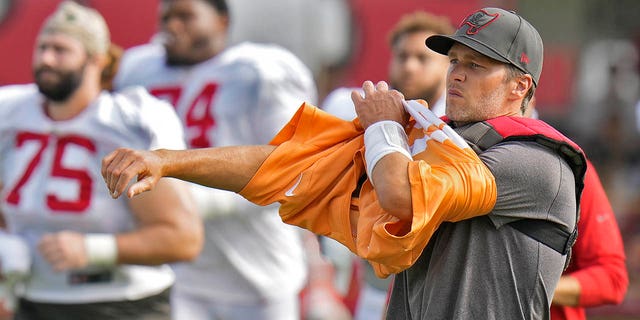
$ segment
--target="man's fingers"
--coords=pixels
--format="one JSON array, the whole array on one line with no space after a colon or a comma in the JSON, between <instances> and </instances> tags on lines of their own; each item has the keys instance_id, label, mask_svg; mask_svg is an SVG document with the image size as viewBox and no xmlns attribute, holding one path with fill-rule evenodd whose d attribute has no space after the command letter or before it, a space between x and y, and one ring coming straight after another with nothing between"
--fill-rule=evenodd
<instances>
[{"instance_id":1,"label":"man's fingers","mask_svg":"<svg viewBox=\"0 0 640 320\"><path fill-rule=\"evenodd\" d=\"M112 188L110 189L112 197L116 198L120 196L125 190L131 181L135 177L142 174L144 170L143 165L139 162L135 162L134 158L124 158L121 163L122 167L115 169L114 173L116 173L112 179Z\"/></svg>"},{"instance_id":2,"label":"man's fingers","mask_svg":"<svg viewBox=\"0 0 640 320\"><path fill-rule=\"evenodd\" d=\"M376 85L376 90L381 91L388 91L389 88L387 83L384 81L379 81Z\"/></svg>"},{"instance_id":3,"label":"man's fingers","mask_svg":"<svg viewBox=\"0 0 640 320\"><path fill-rule=\"evenodd\" d=\"M102 173L103 178L107 184L108 185L107 177L108 173L107 169L112 162L115 157L117 153L117 151L113 151L104 157L102 160L101 175Z\"/></svg>"},{"instance_id":4,"label":"man's fingers","mask_svg":"<svg viewBox=\"0 0 640 320\"><path fill-rule=\"evenodd\" d=\"M130 186L127 192L127 198L131 198L141 193L151 190L154 184L153 178L149 176L144 178Z\"/></svg>"},{"instance_id":5,"label":"man's fingers","mask_svg":"<svg viewBox=\"0 0 640 320\"><path fill-rule=\"evenodd\" d=\"M133 178L144 170L141 164L135 161L136 157L132 150L126 149L118 149L104 158L102 171L104 180L111 195L114 199L119 197Z\"/></svg>"},{"instance_id":6,"label":"man's fingers","mask_svg":"<svg viewBox=\"0 0 640 320\"><path fill-rule=\"evenodd\" d=\"M357 90L353 90L351 93L351 98L354 103L354 105L358 103L361 103L364 99L364 98L361 93L361 92Z\"/></svg>"},{"instance_id":7,"label":"man's fingers","mask_svg":"<svg viewBox=\"0 0 640 320\"><path fill-rule=\"evenodd\" d=\"M375 87L372 81L371 81L368 80L363 83L362 88L364 92L364 96L366 97L371 94L375 91Z\"/></svg>"},{"instance_id":8,"label":"man's fingers","mask_svg":"<svg viewBox=\"0 0 640 320\"><path fill-rule=\"evenodd\" d=\"M118 149L111 153L104 158L103 157L102 170L103 178L108 189L112 196L120 173L122 172L122 164L124 160L125 149Z\"/></svg>"}]
</instances>

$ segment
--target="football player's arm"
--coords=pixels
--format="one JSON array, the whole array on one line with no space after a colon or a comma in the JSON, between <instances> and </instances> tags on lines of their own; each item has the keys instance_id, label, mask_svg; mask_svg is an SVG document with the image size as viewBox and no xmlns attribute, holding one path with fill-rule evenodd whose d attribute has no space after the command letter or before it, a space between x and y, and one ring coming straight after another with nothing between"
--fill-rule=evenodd
<instances>
[{"instance_id":1,"label":"football player's arm","mask_svg":"<svg viewBox=\"0 0 640 320\"><path fill-rule=\"evenodd\" d=\"M380 160L373 169L372 180L374 186L382 209L404 221L410 221L412 218L412 209L411 186L409 182L408 167L410 159L399 153L391 153Z\"/></svg>"},{"instance_id":2,"label":"football player's arm","mask_svg":"<svg viewBox=\"0 0 640 320\"><path fill-rule=\"evenodd\" d=\"M117 263L153 265L194 259L200 252L203 242L203 227L187 186L184 182L174 179L161 179L153 190L129 200L129 206L137 219L139 228L131 232L116 235L118 257Z\"/></svg>"},{"instance_id":3,"label":"football player's arm","mask_svg":"<svg viewBox=\"0 0 640 320\"><path fill-rule=\"evenodd\" d=\"M393 152L382 157L369 172L371 180L375 188L379 204L386 212L395 216L401 220L408 221L412 220L412 211L411 190L408 172L408 165L412 159L399 152ZM408 122L409 116L402 103L404 99L401 93L394 90L389 90L388 85L382 81L374 85L371 81L367 81L363 83L364 98L358 91L352 91L352 97L360 123L366 129L379 121L393 121L403 126ZM367 142L367 137L365 133L365 149Z\"/></svg>"},{"instance_id":4,"label":"football player's arm","mask_svg":"<svg viewBox=\"0 0 640 320\"><path fill-rule=\"evenodd\" d=\"M105 157L102 162L102 174L106 184L112 196L116 198L126 191L129 198L154 188L161 177L171 177L218 189L239 192L249 181L257 171L260 166L275 147L270 145L257 145L255 146L237 146L183 150L169 150L163 149L152 151L135 150L123 148L118 149ZM129 181L137 176L138 180L128 188Z\"/></svg>"},{"instance_id":5,"label":"football player's arm","mask_svg":"<svg viewBox=\"0 0 640 320\"><path fill-rule=\"evenodd\" d=\"M44 234L38 242L38 250L55 271L83 268L90 266L110 266L116 264L131 264L154 265L172 262L190 260L196 257L202 248L203 238L203 229L201 221L184 183L173 179L165 179L159 182L154 190L142 196L130 200L129 206L136 219L138 228L130 232L119 234L93 233L83 233L68 230Z\"/></svg>"}]
</instances>

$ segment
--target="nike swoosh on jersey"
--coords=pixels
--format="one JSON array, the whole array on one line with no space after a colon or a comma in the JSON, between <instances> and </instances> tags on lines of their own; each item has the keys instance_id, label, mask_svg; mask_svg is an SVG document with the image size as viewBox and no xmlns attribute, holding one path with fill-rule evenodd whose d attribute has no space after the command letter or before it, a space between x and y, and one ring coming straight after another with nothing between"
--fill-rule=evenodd
<instances>
[{"instance_id":1,"label":"nike swoosh on jersey","mask_svg":"<svg viewBox=\"0 0 640 320\"><path fill-rule=\"evenodd\" d=\"M297 188L301 181L303 174L300 174L296 182L290 189L285 192L285 196L289 197L294 196L294 190Z\"/></svg>"}]
</instances>

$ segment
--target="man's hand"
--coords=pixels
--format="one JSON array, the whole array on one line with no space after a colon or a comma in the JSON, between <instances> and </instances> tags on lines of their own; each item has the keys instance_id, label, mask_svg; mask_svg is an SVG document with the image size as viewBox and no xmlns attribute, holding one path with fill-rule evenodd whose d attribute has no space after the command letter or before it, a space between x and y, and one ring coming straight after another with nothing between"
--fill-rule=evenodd
<instances>
[{"instance_id":1,"label":"man's hand","mask_svg":"<svg viewBox=\"0 0 640 320\"><path fill-rule=\"evenodd\" d=\"M137 181L128 188L127 195L129 198L146 191L152 190L159 180L163 175L163 169L162 158L158 153L162 151L147 151L135 150L124 148L120 148L104 157L102 161L102 175L111 195L114 199L119 197L125 190L132 179L137 176Z\"/></svg>"},{"instance_id":2,"label":"man's hand","mask_svg":"<svg viewBox=\"0 0 640 320\"><path fill-rule=\"evenodd\" d=\"M54 270L59 272L67 270L84 268L88 265L88 261L83 234L69 231L61 231L63 232L44 234L38 245L38 249L45 260L51 265Z\"/></svg>"},{"instance_id":3,"label":"man's hand","mask_svg":"<svg viewBox=\"0 0 640 320\"><path fill-rule=\"evenodd\" d=\"M386 120L390 120L400 123L403 127L408 123L409 117L403 106L404 97L399 91L393 90L389 90L387 83L383 81L378 82L375 86L370 80L363 83L364 98L358 91L353 91L351 95L360 123L365 129L375 122Z\"/></svg>"}]
</instances>

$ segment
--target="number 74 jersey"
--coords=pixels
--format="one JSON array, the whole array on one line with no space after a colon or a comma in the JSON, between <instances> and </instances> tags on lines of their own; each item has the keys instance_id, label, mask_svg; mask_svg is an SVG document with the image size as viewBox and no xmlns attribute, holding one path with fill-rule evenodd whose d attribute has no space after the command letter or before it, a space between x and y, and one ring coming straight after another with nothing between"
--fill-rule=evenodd
<instances>
[{"instance_id":1,"label":"number 74 jersey","mask_svg":"<svg viewBox=\"0 0 640 320\"><path fill-rule=\"evenodd\" d=\"M184 67L167 65L164 48L156 44L148 44L128 49L123 58L115 82L115 87L124 88L133 85L141 85L148 89L151 94L168 102L174 106L183 123L188 146L194 148L234 145L265 144L280 130L303 102L315 102L317 94L311 71L296 57L290 52L276 45L245 42L228 48L216 56L197 65Z\"/></svg>"}]
</instances>

